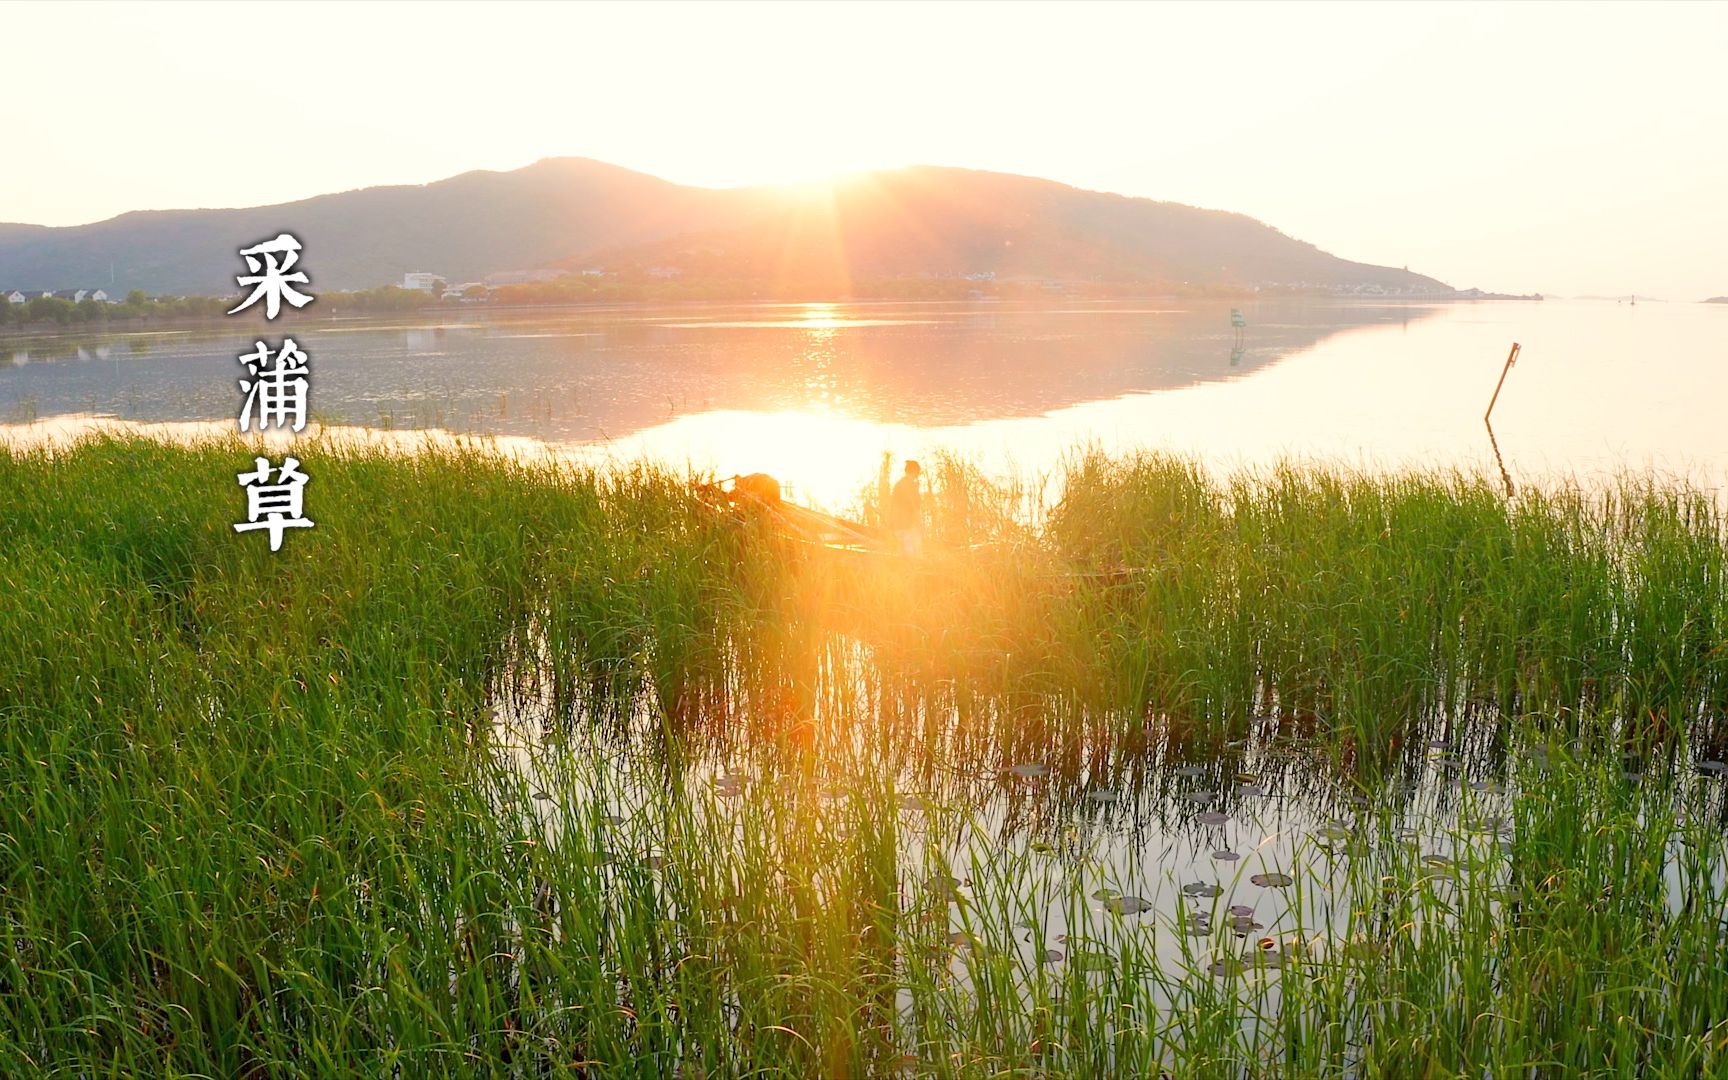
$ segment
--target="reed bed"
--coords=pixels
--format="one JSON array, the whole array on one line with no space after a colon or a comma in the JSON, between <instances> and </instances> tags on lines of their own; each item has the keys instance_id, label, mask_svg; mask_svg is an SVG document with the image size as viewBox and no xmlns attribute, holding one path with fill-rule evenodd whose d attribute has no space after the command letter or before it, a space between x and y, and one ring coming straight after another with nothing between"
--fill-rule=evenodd
<instances>
[{"instance_id":1,"label":"reed bed","mask_svg":"<svg viewBox=\"0 0 1728 1080\"><path fill-rule=\"evenodd\" d=\"M1300 465L1220 480L1180 459L1076 454L1044 507L952 460L932 470L930 558L835 557L785 538L763 516L714 508L682 476L647 465L606 469L524 465L472 448L400 457L317 441L298 442L315 529L290 534L281 553L231 531L249 446L100 438L61 451L0 450L0 1070L9 1075L316 1076L1702 1076L1728 1073L1727 596L1723 511L1700 493L1644 481L1503 495L1486 479L1452 473L1367 474Z\"/></svg>"}]
</instances>

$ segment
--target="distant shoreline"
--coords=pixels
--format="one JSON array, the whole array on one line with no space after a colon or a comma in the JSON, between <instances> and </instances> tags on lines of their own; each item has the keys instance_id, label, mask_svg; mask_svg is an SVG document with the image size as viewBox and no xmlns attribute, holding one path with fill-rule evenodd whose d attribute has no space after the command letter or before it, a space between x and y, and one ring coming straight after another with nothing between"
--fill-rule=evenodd
<instances>
[{"instance_id":1,"label":"distant shoreline","mask_svg":"<svg viewBox=\"0 0 1728 1080\"><path fill-rule=\"evenodd\" d=\"M578 302L551 304L504 304L455 302L398 311L319 315L297 314L292 322L273 324L250 314L235 317L129 318L67 324L44 322L0 327L0 341L59 340L80 337L229 330L244 326L278 335L337 323L351 325L421 320L427 325L455 318L686 308L793 307L812 304L831 304L839 306L976 305L980 306L1091 303L1171 302L1225 306L1259 302L1304 302L1425 306L1439 304L1518 301L1537 302L1533 297L1494 295L1468 297L1326 296L1294 294L1263 294L1247 296L1205 296L1170 294L1149 294L1137 296L1077 296L896 299L886 298L815 300L721 300L699 299ZM1728 303L1728 297L1705 303Z\"/></svg>"}]
</instances>

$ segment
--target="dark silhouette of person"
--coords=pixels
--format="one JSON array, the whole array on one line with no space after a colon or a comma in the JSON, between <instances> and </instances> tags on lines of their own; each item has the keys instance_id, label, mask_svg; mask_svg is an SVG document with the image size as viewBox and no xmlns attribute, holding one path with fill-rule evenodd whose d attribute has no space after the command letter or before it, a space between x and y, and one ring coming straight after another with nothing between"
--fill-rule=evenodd
<instances>
[{"instance_id":1,"label":"dark silhouette of person","mask_svg":"<svg viewBox=\"0 0 1728 1080\"><path fill-rule=\"evenodd\" d=\"M920 483L921 468L916 460L908 460L905 464L904 475L895 484L889 497L886 516L889 529L893 532L902 553L910 555L921 555L923 534Z\"/></svg>"}]
</instances>

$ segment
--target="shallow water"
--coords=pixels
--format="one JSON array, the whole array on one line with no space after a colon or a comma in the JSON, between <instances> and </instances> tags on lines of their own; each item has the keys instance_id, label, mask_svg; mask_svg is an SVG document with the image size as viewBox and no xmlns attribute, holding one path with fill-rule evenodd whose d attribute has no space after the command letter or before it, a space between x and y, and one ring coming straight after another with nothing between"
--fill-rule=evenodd
<instances>
[{"instance_id":1,"label":"shallow water","mask_svg":"<svg viewBox=\"0 0 1728 1080\"><path fill-rule=\"evenodd\" d=\"M764 470L783 478L797 496L833 507L847 505L887 454L913 457L955 451L996 472L1041 476L1076 445L1173 450L1226 469L1298 456L1372 466L1451 464L1498 473L1497 448L1512 483L1650 469L1719 490L1728 482L1728 429L1718 414L1728 395L1728 306L1571 302L1393 305L1346 302L1234 301L1248 321L1238 338L1225 302L709 305L492 316L462 308L440 324L283 322L312 358L314 412L326 425L376 430L435 429L516 437L585 455L651 456L727 475ZM61 339L0 345L0 416L12 436L84 430L98 416L195 434L220 429L238 412L237 356L251 346L250 334L213 331ZM1493 445L1482 417L1513 341L1523 349L1494 411Z\"/></svg>"},{"instance_id":2,"label":"shallow water","mask_svg":"<svg viewBox=\"0 0 1728 1080\"><path fill-rule=\"evenodd\" d=\"M1253 718L1238 737L1185 740L1162 730L1143 743L1113 738L1016 755L1001 744L961 751L956 740L968 723L958 714L914 716L890 733L858 730L885 724L884 701L827 694L833 728L852 731L814 768L751 742L725 738L672 767L662 753L646 705L631 736L557 716L542 702L499 706L497 730L499 752L534 794L535 811L549 843L602 821L607 861L622 873L662 874L668 799L691 802L722 840L701 857L723 859L744 818L769 805L816 831L847 828L847 800L892 807L900 897L905 911L932 921L938 943L917 961L933 964L962 996L972 992L975 965L1007 960L1025 1006L1064 979L1139 981L1160 1010L1173 1014L1209 994L1226 994L1250 1045L1260 1024L1276 1024L1286 969L1371 963L1392 938L1421 938L1427 919L1456 926L1466 890L1482 893L1496 921L1507 920L1518 876L1544 872L1519 862L1515 804L1524 785L1544 783L1556 755L1593 752L1561 742L1529 741L1494 715L1414 722L1401 748L1374 766L1343 760L1337 738L1276 707ZM1606 797L1651 811L1675 810L1686 827L1710 836L1728 823L1728 766L1669 749L1625 755ZM1670 913L1697 902L1686 831L1669 843L1663 869ZM1716 894L1728 876L1728 854L1718 849L1703 874ZM911 991L899 990L899 1023L910 1032L918 1024ZM1351 1032L1351 1043L1362 1047L1375 1033ZM1415 925L1400 899L1415 895Z\"/></svg>"}]
</instances>

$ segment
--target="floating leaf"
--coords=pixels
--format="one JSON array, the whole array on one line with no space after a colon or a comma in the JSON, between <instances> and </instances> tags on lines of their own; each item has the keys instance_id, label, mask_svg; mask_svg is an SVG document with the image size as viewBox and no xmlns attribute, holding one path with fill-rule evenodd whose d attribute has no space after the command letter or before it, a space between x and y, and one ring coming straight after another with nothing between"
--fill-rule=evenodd
<instances>
[{"instance_id":1,"label":"floating leaf","mask_svg":"<svg viewBox=\"0 0 1728 1080\"><path fill-rule=\"evenodd\" d=\"M1009 771L1016 776L1027 779L1045 777L1048 773L1048 767L1040 763L1027 763L1013 766Z\"/></svg>"},{"instance_id":2,"label":"floating leaf","mask_svg":"<svg viewBox=\"0 0 1728 1080\"><path fill-rule=\"evenodd\" d=\"M1704 772L1718 775L1728 772L1728 763L1718 760L1711 759L1703 761L1699 763L1698 768Z\"/></svg>"},{"instance_id":3,"label":"floating leaf","mask_svg":"<svg viewBox=\"0 0 1728 1080\"><path fill-rule=\"evenodd\" d=\"M1218 798L1216 793L1205 791L1188 792L1183 796L1186 800L1197 805L1206 806L1215 803Z\"/></svg>"},{"instance_id":4,"label":"floating leaf","mask_svg":"<svg viewBox=\"0 0 1728 1080\"><path fill-rule=\"evenodd\" d=\"M1236 789L1236 793L1240 796L1247 797L1257 797L1266 795L1266 790L1262 785L1256 784L1243 784Z\"/></svg>"},{"instance_id":5,"label":"floating leaf","mask_svg":"<svg viewBox=\"0 0 1728 1080\"><path fill-rule=\"evenodd\" d=\"M549 801L553 798L550 794L544 791L540 791L533 793L532 798L538 801Z\"/></svg>"},{"instance_id":6,"label":"floating leaf","mask_svg":"<svg viewBox=\"0 0 1728 1080\"><path fill-rule=\"evenodd\" d=\"M1444 855L1438 854L1427 854L1423 856L1421 861L1426 865L1431 867L1444 869L1453 867L1455 865L1454 860Z\"/></svg>"},{"instance_id":7,"label":"floating leaf","mask_svg":"<svg viewBox=\"0 0 1728 1080\"><path fill-rule=\"evenodd\" d=\"M1196 815L1196 820L1201 824L1209 826L1219 826L1229 822L1229 817L1221 812L1213 811L1206 811Z\"/></svg>"},{"instance_id":8,"label":"floating leaf","mask_svg":"<svg viewBox=\"0 0 1728 1080\"><path fill-rule=\"evenodd\" d=\"M1228 910L1229 914L1236 917L1243 917L1250 916L1255 912L1252 907L1244 905L1232 905Z\"/></svg>"},{"instance_id":9,"label":"floating leaf","mask_svg":"<svg viewBox=\"0 0 1728 1080\"><path fill-rule=\"evenodd\" d=\"M1093 898L1099 900L1106 901L1115 899L1121 896L1120 891L1105 887L1097 890L1092 894Z\"/></svg>"},{"instance_id":10,"label":"floating leaf","mask_svg":"<svg viewBox=\"0 0 1728 1080\"><path fill-rule=\"evenodd\" d=\"M1287 887L1294 884L1294 877L1281 872L1269 872L1252 875L1250 879L1251 883L1263 887Z\"/></svg>"},{"instance_id":11,"label":"floating leaf","mask_svg":"<svg viewBox=\"0 0 1728 1080\"><path fill-rule=\"evenodd\" d=\"M1229 850L1217 850L1212 853L1212 858L1219 861L1233 862L1241 858L1240 854Z\"/></svg>"},{"instance_id":12,"label":"floating leaf","mask_svg":"<svg viewBox=\"0 0 1728 1080\"><path fill-rule=\"evenodd\" d=\"M953 899L960 884L958 880L947 874L935 873L930 876L926 883L926 889L933 895Z\"/></svg>"},{"instance_id":13,"label":"floating leaf","mask_svg":"<svg viewBox=\"0 0 1728 1080\"><path fill-rule=\"evenodd\" d=\"M1107 953L1094 950L1072 950L1069 957L1069 962L1072 967L1082 971L1109 971L1114 969L1116 965L1114 959Z\"/></svg>"},{"instance_id":14,"label":"floating leaf","mask_svg":"<svg viewBox=\"0 0 1728 1080\"><path fill-rule=\"evenodd\" d=\"M1102 789L1087 792L1085 797L1090 801L1101 804L1108 804L1116 802L1118 798L1117 793L1113 791Z\"/></svg>"},{"instance_id":15,"label":"floating leaf","mask_svg":"<svg viewBox=\"0 0 1728 1080\"><path fill-rule=\"evenodd\" d=\"M1234 933L1243 936L1250 932L1264 928L1263 924L1256 921L1250 916L1238 916L1231 919L1231 928Z\"/></svg>"},{"instance_id":16,"label":"floating leaf","mask_svg":"<svg viewBox=\"0 0 1728 1080\"><path fill-rule=\"evenodd\" d=\"M1040 854L1052 854L1056 849L1046 841L1036 840L1029 844L1029 848L1032 852Z\"/></svg>"},{"instance_id":17,"label":"floating leaf","mask_svg":"<svg viewBox=\"0 0 1728 1080\"><path fill-rule=\"evenodd\" d=\"M1492 781L1480 781L1469 784L1470 789L1477 792L1488 794L1502 794L1505 790L1502 784Z\"/></svg>"},{"instance_id":18,"label":"floating leaf","mask_svg":"<svg viewBox=\"0 0 1728 1080\"><path fill-rule=\"evenodd\" d=\"M1183 894L1192 897L1203 897L1210 898L1222 895L1223 890L1218 884L1197 882L1184 885L1181 890Z\"/></svg>"},{"instance_id":19,"label":"floating leaf","mask_svg":"<svg viewBox=\"0 0 1728 1080\"><path fill-rule=\"evenodd\" d=\"M1105 901L1105 908L1113 914L1122 915L1136 915L1151 909L1152 905L1148 901L1136 896L1118 896Z\"/></svg>"},{"instance_id":20,"label":"floating leaf","mask_svg":"<svg viewBox=\"0 0 1728 1080\"><path fill-rule=\"evenodd\" d=\"M1196 778L1205 775L1207 771L1205 768L1197 765L1183 765L1172 770L1173 775L1185 778Z\"/></svg>"},{"instance_id":21,"label":"floating leaf","mask_svg":"<svg viewBox=\"0 0 1728 1080\"><path fill-rule=\"evenodd\" d=\"M1042 955L1041 960L1046 963L1053 963L1062 961L1064 958L1064 954L1061 950L1050 948L1045 950Z\"/></svg>"},{"instance_id":22,"label":"floating leaf","mask_svg":"<svg viewBox=\"0 0 1728 1080\"><path fill-rule=\"evenodd\" d=\"M1240 974L1245 970L1242 961L1232 957L1223 957L1215 961L1208 969L1211 974L1218 977L1233 977Z\"/></svg>"},{"instance_id":23,"label":"floating leaf","mask_svg":"<svg viewBox=\"0 0 1728 1080\"><path fill-rule=\"evenodd\" d=\"M1323 826L1315 831L1316 835L1326 840L1335 842L1347 840L1352 835L1348 828L1335 822Z\"/></svg>"}]
</instances>

